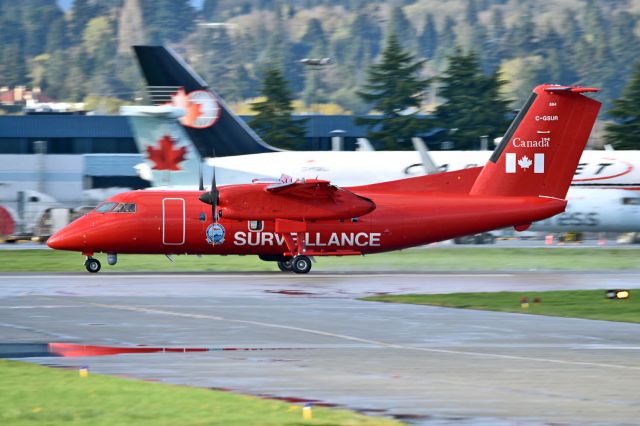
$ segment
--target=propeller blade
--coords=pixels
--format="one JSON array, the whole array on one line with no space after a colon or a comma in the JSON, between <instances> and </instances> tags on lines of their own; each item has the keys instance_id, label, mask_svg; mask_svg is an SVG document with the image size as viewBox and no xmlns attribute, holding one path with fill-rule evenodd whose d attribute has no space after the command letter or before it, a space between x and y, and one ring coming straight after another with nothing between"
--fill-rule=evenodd
<instances>
[{"instance_id":1,"label":"propeller blade","mask_svg":"<svg viewBox=\"0 0 640 426\"><path fill-rule=\"evenodd\" d=\"M212 214L213 222L217 224L218 218L218 213L217 209L219 198L219 193L216 182L216 175L215 164L213 167L212 183L210 191L210 196L212 208Z\"/></svg>"},{"instance_id":2,"label":"propeller blade","mask_svg":"<svg viewBox=\"0 0 640 426\"><path fill-rule=\"evenodd\" d=\"M203 177L203 173L202 162L200 162L199 165L199 190L202 191L204 190Z\"/></svg>"}]
</instances>

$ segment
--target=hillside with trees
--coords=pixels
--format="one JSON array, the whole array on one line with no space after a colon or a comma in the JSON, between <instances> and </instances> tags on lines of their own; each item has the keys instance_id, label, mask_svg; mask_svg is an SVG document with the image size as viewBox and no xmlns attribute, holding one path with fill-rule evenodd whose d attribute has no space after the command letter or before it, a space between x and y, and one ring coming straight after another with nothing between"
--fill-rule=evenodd
<instances>
[{"instance_id":1,"label":"hillside with trees","mask_svg":"<svg viewBox=\"0 0 640 426\"><path fill-rule=\"evenodd\" d=\"M364 90L371 66L380 62L388 35L395 34L400 45L418 61L424 61L419 78L431 82L421 98L420 112L434 113L441 102L447 58L457 51L472 55L485 76L505 80L495 88L517 108L535 84L553 82L602 87L599 99L605 103L604 114L613 106L613 100L620 97L640 54L640 0L449 0L384 0L203 0L74 0L64 9L53 0L0 1L0 86L40 86L45 94L61 102L106 98L130 102L144 96L144 85L129 46L142 43L167 43L183 55L220 94L235 104L258 96L267 69L280 68L294 98L303 101L303 110L310 111L312 103L332 103L355 114L368 113L374 106L368 98L357 95ZM315 70L305 66L300 59L330 57L332 64Z\"/></svg>"}]
</instances>

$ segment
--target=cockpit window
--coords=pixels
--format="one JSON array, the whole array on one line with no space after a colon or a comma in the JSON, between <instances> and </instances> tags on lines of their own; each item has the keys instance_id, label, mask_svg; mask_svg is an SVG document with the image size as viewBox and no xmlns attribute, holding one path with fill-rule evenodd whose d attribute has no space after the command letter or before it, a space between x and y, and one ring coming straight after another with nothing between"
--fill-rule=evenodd
<instances>
[{"instance_id":1,"label":"cockpit window","mask_svg":"<svg viewBox=\"0 0 640 426\"><path fill-rule=\"evenodd\" d=\"M99 213L103 213L111 211L118 203L114 202L104 202L97 207L96 207L95 211Z\"/></svg>"},{"instance_id":2,"label":"cockpit window","mask_svg":"<svg viewBox=\"0 0 640 426\"><path fill-rule=\"evenodd\" d=\"M121 213L135 213L136 211L136 204L134 203L120 203L119 205L115 207L112 211L114 212Z\"/></svg>"}]
</instances>

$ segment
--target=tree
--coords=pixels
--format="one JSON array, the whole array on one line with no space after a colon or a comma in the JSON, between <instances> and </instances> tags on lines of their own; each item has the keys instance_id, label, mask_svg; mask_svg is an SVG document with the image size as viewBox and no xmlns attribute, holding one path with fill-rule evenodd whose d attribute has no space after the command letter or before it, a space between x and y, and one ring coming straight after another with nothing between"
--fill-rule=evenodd
<instances>
[{"instance_id":1,"label":"tree","mask_svg":"<svg viewBox=\"0 0 640 426\"><path fill-rule=\"evenodd\" d=\"M434 17L431 13L428 13L425 18L425 23L423 29L418 41L419 45L419 49L422 57L430 59L434 57L436 50L438 46L438 35Z\"/></svg>"},{"instance_id":2,"label":"tree","mask_svg":"<svg viewBox=\"0 0 640 426\"><path fill-rule=\"evenodd\" d=\"M68 29L67 24L63 16L56 19L51 25L49 31L47 35L45 52L50 53L54 52L58 50L66 49L69 45Z\"/></svg>"},{"instance_id":3,"label":"tree","mask_svg":"<svg viewBox=\"0 0 640 426\"><path fill-rule=\"evenodd\" d=\"M478 9L475 0L467 0L465 15L465 18L468 25L472 26L472 27L476 25L478 21Z\"/></svg>"},{"instance_id":4,"label":"tree","mask_svg":"<svg viewBox=\"0 0 640 426\"><path fill-rule=\"evenodd\" d=\"M419 74L424 64L424 60L416 61L414 56L402 49L395 34L391 34L388 39L387 44L382 54L382 60L370 68L368 75L368 82L364 87L364 91L357 92L358 96L382 114L382 118L364 117L356 118L356 123L368 126L369 130L368 136L375 142L382 143L387 149L410 148L410 139L422 130L423 123L416 116L421 104L422 96L430 84L429 80L419 78Z\"/></svg>"},{"instance_id":5,"label":"tree","mask_svg":"<svg viewBox=\"0 0 640 426\"><path fill-rule=\"evenodd\" d=\"M613 101L614 107L607 112L614 119L614 123L608 123L605 127L605 140L617 149L622 149L635 150L640 149L640 61L636 64L630 81L623 91L623 96Z\"/></svg>"},{"instance_id":6,"label":"tree","mask_svg":"<svg viewBox=\"0 0 640 426\"><path fill-rule=\"evenodd\" d=\"M416 32L412 24L408 19L400 6L397 6L392 9L388 25L386 30L389 35L393 34L399 42L399 45L412 51L416 51L418 45Z\"/></svg>"},{"instance_id":7,"label":"tree","mask_svg":"<svg viewBox=\"0 0 640 426\"><path fill-rule=\"evenodd\" d=\"M438 37L438 44L436 54L437 61L440 62L444 58L449 55L456 45L457 41L457 36L454 28L456 27L456 22L451 16L447 16L445 20L443 28Z\"/></svg>"},{"instance_id":8,"label":"tree","mask_svg":"<svg viewBox=\"0 0 640 426\"><path fill-rule=\"evenodd\" d=\"M200 11L201 16L205 21L214 22L218 19L218 12L219 0L204 0L201 12Z\"/></svg>"},{"instance_id":9,"label":"tree","mask_svg":"<svg viewBox=\"0 0 640 426\"><path fill-rule=\"evenodd\" d=\"M175 42L180 40L190 31L194 28L195 11L188 0L143 0L141 3L147 38L153 43L158 43Z\"/></svg>"},{"instance_id":10,"label":"tree","mask_svg":"<svg viewBox=\"0 0 640 426\"><path fill-rule=\"evenodd\" d=\"M127 55L131 55L131 46L144 44L145 40L145 34L143 22L142 9L138 0L125 0L124 4L122 8L118 24L118 54Z\"/></svg>"},{"instance_id":11,"label":"tree","mask_svg":"<svg viewBox=\"0 0 640 426\"><path fill-rule=\"evenodd\" d=\"M271 67L266 70L260 93L265 99L252 104L251 108L258 114L250 120L249 125L268 143L279 147L291 149L296 147L302 141L306 134L306 120L294 120L291 115L293 110L292 103L292 96L282 72L279 68Z\"/></svg>"},{"instance_id":12,"label":"tree","mask_svg":"<svg viewBox=\"0 0 640 426\"><path fill-rule=\"evenodd\" d=\"M82 34L88 22L97 16L99 7L89 0L74 0L72 10L71 8L72 16L72 26L74 34Z\"/></svg>"},{"instance_id":13,"label":"tree","mask_svg":"<svg viewBox=\"0 0 640 426\"><path fill-rule=\"evenodd\" d=\"M63 19L63 14L56 4L39 4L35 3L25 7L22 18L24 27L25 47L25 55L30 56L35 56L43 52L47 43L48 36L51 30L52 24L58 20Z\"/></svg>"},{"instance_id":14,"label":"tree","mask_svg":"<svg viewBox=\"0 0 640 426\"><path fill-rule=\"evenodd\" d=\"M242 77L237 74L237 64L241 61L241 57L236 57L236 47L226 28L215 28L199 27L196 33L196 36L193 43L197 57L195 61L196 68L200 71L205 81L215 82L215 89L222 97L235 101L242 99L233 94L230 90L234 81Z\"/></svg>"},{"instance_id":15,"label":"tree","mask_svg":"<svg viewBox=\"0 0 640 426\"><path fill-rule=\"evenodd\" d=\"M455 53L448 58L449 64L444 76L439 78L440 88L438 94L445 101L436 108L435 117L438 126L446 130L445 140L453 142L456 149L471 149L479 147L481 136L487 136L490 140L503 135L509 123L509 102L500 96L501 87L505 84L498 71L488 76L482 73L477 56L473 52L465 54L458 48Z\"/></svg>"},{"instance_id":16,"label":"tree","mask_svg":"<svg viewBox=\"0 0 640 426\"><path fill-rule=\"evenodd\" d=\"M301 40L300 58L321 58L326 57L330 54L327 50L327 44L322 24L318 19L313 18L309 22L307 30ZM323 93L319 93L323 85L322 77L323 73L318 67L308 66L305 74L304 87L302 93L302 99L306 105L311 105L315 102L319 102L323 101Z\"/></svg>"},{"instance_id":17,"label":"tree","mask_svg":"<svg viewBox=\"0 0 640 426\"><path fill-rule=\"evenodd\" d=\"M530 54L536 47L536 41L533 36L536 28L531 12L527 10L520 18L508 31L505 40L506 45L509 46L510 57L524 56Z\"/></svg>"}]
</instances>

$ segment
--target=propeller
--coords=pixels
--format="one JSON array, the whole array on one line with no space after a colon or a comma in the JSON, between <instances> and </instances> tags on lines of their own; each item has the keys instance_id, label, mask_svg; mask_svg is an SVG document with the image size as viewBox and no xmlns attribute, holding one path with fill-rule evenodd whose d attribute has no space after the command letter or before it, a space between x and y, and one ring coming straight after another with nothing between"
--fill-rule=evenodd
<instances>
[{"instance_id":1,"label":"propeller","mask_svg":"<svg viewBox=\"0 0 640 426\"><path fill-rule=\"evenodd\" d=\"M217 208L219 200L219 191L217 187L216 180L216 175L215 164L213 167L212 182L210 192L210 196L212 208L212 216L214 224L218 222L218 212Z\"/></svg>"},{"instance_id":2,"label":"propeller","mask_svg":"<svg viewBox=\"0 0 640 426\"><path fill-rule=\"evenodd\" d=\"M203 177L203 175L202 162L199 162L199 190L202 191L204 190Z\"/></svg>"},{"instance_id":3,"label":"propeller","mask_svg":"<svg viewBox=\"0 0 640 426\"><path fill-rule=\"evenodd\" d=\"M214 224L218 222L219 216L218 209L219 197L220 193L217 187L216 178L215 165L213 168L211 187L210 191L202 194L199 198L200 201L207 204L211 204L212 208L212 218ZM200 181L201 189L203 191L202 184L202 176Z\"/></svg>"}]
</instances>

